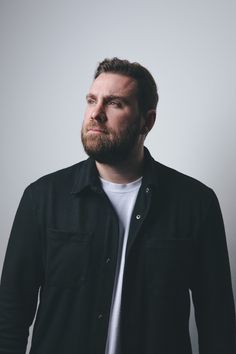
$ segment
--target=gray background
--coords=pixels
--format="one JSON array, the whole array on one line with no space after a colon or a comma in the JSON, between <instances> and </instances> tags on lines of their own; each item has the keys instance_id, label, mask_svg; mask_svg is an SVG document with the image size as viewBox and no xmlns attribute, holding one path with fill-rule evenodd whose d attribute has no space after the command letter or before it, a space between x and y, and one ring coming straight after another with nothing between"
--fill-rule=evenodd
<instances>
[{"instance_id":1,"label":"gray background","mask_svg":"<svg viewBox=\"0 0 236 354\"><path fill-rule=\"evenodd\" d=\"M145 143L156 159L200 180L214 189L220 201L225 222L234 289L236 294L236 222L235 211L236 189L235 149L236 107L236 44L235 40L236 26L236 0L158 1L122 0L118 2L105 0L90 2L75 0L0 0L0 111L0 148L1 167L0 182L0 268L2 263L14 215L24 188L31 182L45 174L77 162L85 157L80 141L80 130L85 104L85 97L97 63L105 57L117 56L139 62L148 67L158 82L160 98L156 125ZM194 353L197 353L197 336L194 321L191 314L191 330Z\"/></svg>"}]
</instances>

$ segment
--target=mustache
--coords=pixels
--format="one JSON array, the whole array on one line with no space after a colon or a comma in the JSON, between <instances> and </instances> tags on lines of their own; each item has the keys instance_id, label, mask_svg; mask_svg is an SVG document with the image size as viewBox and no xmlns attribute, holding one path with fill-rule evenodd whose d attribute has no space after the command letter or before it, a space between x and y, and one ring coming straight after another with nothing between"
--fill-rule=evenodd
<instances>
[{"instance_id":1,"label":"mustache","mask_svg":"<svg viewBox=\"0 0 236 354\"><path fill-rule=\"evenodd\" d=\"M85 127L86 132L87 132L92 129L96 129L100 130L104 133L108 134L109 132L108 130L101 125L92 123L91 125L91 123L89 124Z\"/></svg>"}]
</instances>

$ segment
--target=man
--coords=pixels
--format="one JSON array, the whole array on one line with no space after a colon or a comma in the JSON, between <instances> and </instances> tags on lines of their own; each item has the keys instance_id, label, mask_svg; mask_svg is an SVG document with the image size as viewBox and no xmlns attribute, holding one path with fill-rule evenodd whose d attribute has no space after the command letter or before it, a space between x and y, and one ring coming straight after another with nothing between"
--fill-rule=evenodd
<instances>
[{"instance_id":1,"label":"man","mask_svg":"<svg viewBox=\"0 0 236 354\"><path fill-rule=\"evenodd\" d=\"M223 223L218 201L213 191L201 183L155 161L144 146L145 137L152 128L155 121L158 96L155 81L149 72L139 64L113 58L99 64L87 98L87 105L81 135L84 148L89 156L88 160L46 176L33 183L25 190L14 221L3 268L0 295L0 354L25 354L28 331L35 315L39 292L39 301L33 333L30 354L191 354L189 331L190 292L192 296L199 338L199 354L236 354L235 327L235 315L228 256Z\"/></svg>"}]
</instances>

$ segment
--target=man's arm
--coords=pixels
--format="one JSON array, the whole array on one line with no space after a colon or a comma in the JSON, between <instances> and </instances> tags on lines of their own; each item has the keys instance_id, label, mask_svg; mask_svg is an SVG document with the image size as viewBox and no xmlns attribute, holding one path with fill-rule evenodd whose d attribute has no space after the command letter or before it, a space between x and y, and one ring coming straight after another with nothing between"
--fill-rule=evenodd
<instances>
[{"instance_id":1,"label":"man's arm","mask_svg":"<svg viewBox=\"0 0 236 354\"><path fill-rule=\"evenodd\" d=\"M29 186L24 193L17 211L9 240L3 268L0 289L0 354L4 354L8 353L15 354L24 354L26 349L29 332L29 328L33 321L37 305L38 291L41 283L42 275L41 246L39 229L31 193Z\"/></svg>"},{"instance_id":2,"label":"man's arm","mask_svg":"<svg viewBox=\"0 0 236 354\"><path fill-rule=\"evenodd\" d=\"M236 336L235 313L229 262L223 221L219 203L213 191L212 199L210 204L199 234L199 245L195 265L195 275L192 287L192 295L195 311L195 315L198 332L199 342L199 354L236 354Z\"/></svg>"}]
</instances>

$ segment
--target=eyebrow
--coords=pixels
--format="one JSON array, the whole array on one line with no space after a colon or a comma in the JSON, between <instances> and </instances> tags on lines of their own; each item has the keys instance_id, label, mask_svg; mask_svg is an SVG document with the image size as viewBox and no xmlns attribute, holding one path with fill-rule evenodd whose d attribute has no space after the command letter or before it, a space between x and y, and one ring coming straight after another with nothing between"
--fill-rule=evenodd
<instances>
[{"instance_id":1,"label":"eyebrow","mask_svg":"<svg viewBox=\"0 0 236 354\"><path fill-rule=\"evenodd\" d=\"M124 103L128 103L128 97L115 95L110 95L108 96L107 96L103 99L105 99L105 102L109 102L113 100L117 100L122 102Z\"/></svg>"},{"instance_id":2,"label":"eyebrow","mask_svg":"<svg viewBox=\"0 0 236 354\"><path fill-rule=\"evenodd\" d=\"M89 93L86 95L86 99L91 98L96 98L96 96L92 94Z\"/></svg>"},{"instance_id":3,"label":"eyebrow","mask_svg":"<svg viewBox=\"0 0 236 354\"><path fill-rule=\"evenodd\" d=\"M111 95L107 95L109 96L104 96L105 103L106 102L108 102L112 100L119 100L125 103L128 103L129 101L128 97L130 96L125 97L127 96ZM95 99L97 98L97 96L91 93L90 93L86 95L86 99L90 98Z\"/></svg>"}]
</instances>

